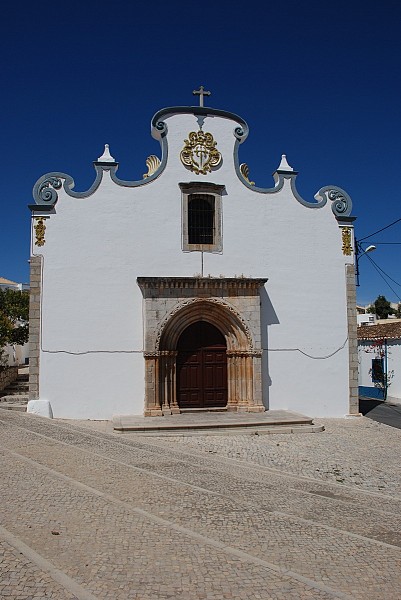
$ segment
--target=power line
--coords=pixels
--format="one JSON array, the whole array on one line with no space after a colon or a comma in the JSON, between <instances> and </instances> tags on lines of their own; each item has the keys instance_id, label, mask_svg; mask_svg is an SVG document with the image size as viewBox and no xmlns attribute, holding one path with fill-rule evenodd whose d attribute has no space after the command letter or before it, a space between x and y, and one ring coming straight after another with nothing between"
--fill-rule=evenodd
<instances>
[{"instance_id":1,"label":"power line","mask_svg":"<svg viewBox=\"0 0 401 600\"><path fill-rule=\"evenodd\" d=\"M401 284L396 281L383 270L371 257L369 257L372 263L389 279L394 283L400 287L401 287Z\"/></svg>"},{"instance_id":2,"label":"power line","mask_svg":"<svg viewBox=\"0 0 401 600\"><path fill-rule=\"evenodd\" d=\"M401 303L401 299L397 293L388 282L385 278L381 272L381 270L371 258L370 256L366 255L368 259L373 265L376 270L381 277L392 291Z\"/></svg>"},{"instance_id":3,"label":"power line","mask_svg":"<svg viewBox=\"0 0 401 600\"><path fill-rule=\"evenodd\" d=\"M377 231L357 241L360 243L360 242L365 240L387 229L397 223L401 221L401 218L400 218L395 221Z\"/></svg>"}]
</instances>

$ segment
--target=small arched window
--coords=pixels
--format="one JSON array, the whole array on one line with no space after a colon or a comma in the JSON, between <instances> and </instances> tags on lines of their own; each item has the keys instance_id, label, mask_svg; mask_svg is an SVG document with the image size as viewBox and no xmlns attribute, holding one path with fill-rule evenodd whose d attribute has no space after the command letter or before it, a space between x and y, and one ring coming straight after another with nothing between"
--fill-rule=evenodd
<instances>
[{"instance_id":1,"label":"small arched window","mask_svg":"<svg viewBox=\"0 0 401 600\"><path fill-rule=\"evenodd\" d=\"M214 244L215 203L215 199L214 196L206 194L192 194L189 196L188 207L188 244Z\"/></svg>"}]
</instances>

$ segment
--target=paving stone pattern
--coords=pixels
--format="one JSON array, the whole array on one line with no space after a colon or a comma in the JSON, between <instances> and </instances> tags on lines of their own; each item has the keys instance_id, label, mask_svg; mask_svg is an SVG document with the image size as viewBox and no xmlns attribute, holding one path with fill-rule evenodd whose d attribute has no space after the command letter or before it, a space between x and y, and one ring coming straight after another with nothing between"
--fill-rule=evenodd
<instances>
[{"instance_id":1,"label":"paving stone pattern","mask_svg":"<svg viewBox=\"0 0 401 600\"><path fill-rule=\"evenodd\" d=\"M22 413L0 410L0 470L1 496L0 539L4 537L4 551L0 564L6 586L0 587L0 597L23 599L35 598L122 599L302 599L314 598L397 599L401 597L401 556L400 431L364 419L329 421L325 433L296 435L139 438L132 434L118 435L75 424L48 420Z\"/></svg>"},{"instance_id":2,"label":"paving stone pattern","mask_svg":"<svg viewBox=\"0 0 401 600\"><path fill-rule=\"evenodd\" d=\"M59 585L45 572L44 572L11 545L1 540L0 545L0 598L10 600L25 600L36 599L73 600L78 598Z\"/></svg>"}]
</instances>

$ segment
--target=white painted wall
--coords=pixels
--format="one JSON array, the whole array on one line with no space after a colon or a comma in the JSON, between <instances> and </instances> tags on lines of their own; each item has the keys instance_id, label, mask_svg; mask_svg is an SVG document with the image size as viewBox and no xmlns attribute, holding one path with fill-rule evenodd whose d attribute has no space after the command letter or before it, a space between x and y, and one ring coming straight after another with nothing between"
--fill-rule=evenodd
<instances>
[{"instance_id":1,"label":"white painted wall","mask_svg":"<svg viewBox=\"0 0 401 600\"><path fill-rule=\"evenodd\" d=\"M343 257L340 229L329 204L320 209L306 208L295 199L288 183L278 194L263 194L247 189L235 174L233 156L235 123L227 118L206 117L203 129L212 133L223 156L222 166L212 174L196 176L184 167L179 158L187 134L198 129L195 115L185 114L167 117L169 151L167 167L155 181L138 188L121 187L115 184L106 171L99 189L86 199L71 198L61 189L55 211L46 222L46 244L41 248L33 246L33 253L43 255L42 332L40 363L40 399L50 401L54 417L106 419L115 414L142 414L144 399L142 296L135 279L139 276L193 276L201 272L201 253L181 251L182 214L180 182L207 181L225 185L227 194L223 196L223 253L204 255L204 275L227 276L268 277L262 299L262 316L264 347L263 393L266 407L290 409L313 416L344 416L348 411L348 358L345 281L345 266L353 257Z\"/></svg>"},{"instance_id":2,"label":"white painted wall","mask_svg":"<svg viewBox=\"0 0 401 600\"><path fill-rule=\"evenodd\" d=\"M387 340L387 371L389 375L389 384L387 396L387 400L391 402L401 403L401 340ZM359 376L359 386L374 387L369 371L372 365L372 359L380 357L372 347L373 341L359 341L358 346Z\"/></svg>"},{"instance_id":3,"label":"white painted wall","mask_svg":"<svg viewBox=\"0 0 401 600\"><path fill-rule=\"evenodd\" d=\"M23 345L12 344L14 345L8 345L4 348L4 352L7 358L7 364L10 366L15 366L24 365L26 360L29 355L29 344L27 343Z\"/></svg>"}]
</instances>

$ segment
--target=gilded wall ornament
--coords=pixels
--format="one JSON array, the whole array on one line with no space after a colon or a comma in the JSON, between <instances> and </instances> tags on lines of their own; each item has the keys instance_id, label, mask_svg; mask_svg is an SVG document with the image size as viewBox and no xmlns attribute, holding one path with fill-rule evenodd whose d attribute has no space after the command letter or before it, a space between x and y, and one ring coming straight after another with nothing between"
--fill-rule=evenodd
<instances>
[{"instance_id":1,"label":"gilded wall ornament","mask_svg":"<svg viewBox=\"0 0 401 600\"><path fill-rule=\"evenodd\" d=\"M144 179L149 177L155 173L159 167L161 163L160 159L156 156L154 155L150 155L146 160L146 165L148 169L148 172L143 175Z\"/></svg>"},{"instance_id":2,"label":"gilded wall ornament","mask_svg":"<svg viewBox=\"0 0 401 600\"><path fill-rule=\"evenodd\" d=\"M45 243L45 232L46 228L44 220L42 217L38 217L36 218L35 219L35 223L36 222L34 226L36 238L35 239L35 245L40 247L44 245Z\"/></svg>"},{"instance_id":3,"label":"gilded wall ornament","mask_svg":"<svg viewBox=\"0 0 401 600\"><path fill-rule=\"evenodd\" d=\"M255 182L249 180L249 168L247 164L246 163L242 163L240 166L240 171L245 180L251 185L255 186Z\"/></svg>"},{"instance_id":4,"label":"gilded wall ornament","mask_svg":"<svg viewBox=\"0 0 401 600\"><path fill-rule=\"evenodd\" d=\"M215 142L212 134L208 132L204 132L200 130L196 132L190 132L187 139L184 140L184 147L180 154L181 162L193 172L196 174L206 174L211 171L213 167L217 167L221 162L221 153L216 149L217 142Z\"/></svg>"},{"instance_id":5,"label":"gilded wall ornament","mask_svg":"<svg viewBox=\"0 0 401 600\"><path fill-rule=\"evenodd\" d=\"M353 250L352 248L352 244L351 231L349 227L343 227L342 230L342 249L343 255L347 256L351 255Z\"/></svg>"}]
</instances>

